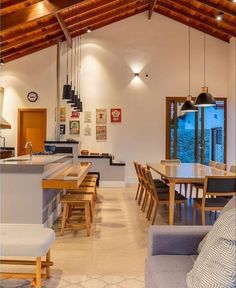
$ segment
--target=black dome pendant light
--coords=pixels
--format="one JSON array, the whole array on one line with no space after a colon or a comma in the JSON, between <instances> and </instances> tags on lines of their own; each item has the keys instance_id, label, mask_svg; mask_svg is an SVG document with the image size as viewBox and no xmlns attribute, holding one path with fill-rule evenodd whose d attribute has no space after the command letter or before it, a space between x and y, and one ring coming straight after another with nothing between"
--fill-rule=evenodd
<instances>
[{"instance_id":1,"label":"black dome pendant light","mask_svg":"<svg viewBox=\"0 0 236 288\"><path fill-rule=\"evenodd\" d=\"M81 87L81 36L78 37L79 51L79 74L78 72L79 76L78 74L79 78L78 76L79 81L78 88L79 86L78 93L77 108L77 109L79 112L83 112L83 106L80 95Z\"/></svg>"},{"instance_id":2,"label":"black dome pendant light","mask_svg":"<svg viewBox=\"0 0 236 288\"><path fill-rule=\"evenodd\" d=\"M204 87L202 87L202 91L198 96L195 102L195 105L198 107L206 107L215 106L216 104L214 97L208 92L208 88L206 85L206 35L204 31Z\"/></svg>"},{"instance_id":3,"label":"black dome pendant light","mask_svg":"<svg viewBox=\"0 0 236 288\"><path fill-rule=\"evenodd\" d=\"M189 59L189 88L189 96L188 94L187 99L184 103L181 108L181 114L183 114L191 112L198 112L198 108L194 105L194 103L191 99L192 97L190 92L191 88L191 55L190 50L191 46L190 29L190 25L188 28L188 35L189 55L188 53Z\"/></svg>"}]
</instances>

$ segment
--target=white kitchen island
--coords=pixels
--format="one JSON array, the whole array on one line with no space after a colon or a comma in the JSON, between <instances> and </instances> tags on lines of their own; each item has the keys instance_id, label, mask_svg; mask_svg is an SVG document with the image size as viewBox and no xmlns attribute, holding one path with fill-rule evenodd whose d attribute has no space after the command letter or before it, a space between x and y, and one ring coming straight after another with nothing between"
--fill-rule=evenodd
<instances>
[{"instance_id":1,"label":"white kitchen island","mask_svg":"<svg viewBox=\"0 0 236 288\"><path fill-rule=\"evenodd\" d=\"M22 156L14 158L10 158L0 161L0 223L7 223L43 224L45 226L51 226L58 216L60 212L60 196L62 192L62 189L42 189L42 180L58 172L63 171L72 165L72 157L69 157L65 154L57 154L55 155L41 155L33 156L31 161L29 155Z\"/></svg>"}]
</instances>

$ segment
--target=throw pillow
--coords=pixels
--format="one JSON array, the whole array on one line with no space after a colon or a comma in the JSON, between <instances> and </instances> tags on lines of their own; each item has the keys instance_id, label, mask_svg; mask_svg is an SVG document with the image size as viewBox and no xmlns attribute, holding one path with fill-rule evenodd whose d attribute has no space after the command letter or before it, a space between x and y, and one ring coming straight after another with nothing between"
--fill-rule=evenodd
<instances>
[{"instance_id":1,"label":"throw pillow","mask_svg":"<svg viewBox=\"0 0 236 288\"><path fill-rule=\"evenodd\" d=\"M187 275L187 286L190 288L226 288L236 288L236 209L230 209L220 216L208 234L204 245L202 248L200 253L196 260L192 269Z\"/></svg>"}]
</instances>

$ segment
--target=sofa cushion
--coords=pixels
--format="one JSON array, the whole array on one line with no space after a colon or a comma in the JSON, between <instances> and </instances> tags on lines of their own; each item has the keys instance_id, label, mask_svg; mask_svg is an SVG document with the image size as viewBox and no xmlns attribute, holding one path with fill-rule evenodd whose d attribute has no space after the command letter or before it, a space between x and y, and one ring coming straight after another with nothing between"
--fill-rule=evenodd
<instances>
[{"instance_id":1,"label":"sofa cushion","mask_svg":"<svg viewBox=\"0 0 236 288\"><path fill-rule=\"evenodd\" d=\"M206 240L197 259L194 264L193 269L188 273L187 278L187 283L189 288L214 287L220 287L235 288L236 280L236 268L235 264L236 258L236 241L235 237L236 233L236 212L235 208L227 211L223 214L218 219L213 226L212 230L208 233Z\"/></svg>"},{"instance_id":2,"label":"sofa cushion","mask_svg":"<svg viewBox=\"0 0 236 288\"><path fill-rule=\"evenodd\" d=\"M192 268L194 262L196 258L196 255L191 256L191 255L185 256L187 255L158 255L156 256L151 256L147 258L146 263L146 268L145 287L148 288L164 288L162 287L169 288L187 288L186 279L187 274Z\"/></svg>"}]
</instances>

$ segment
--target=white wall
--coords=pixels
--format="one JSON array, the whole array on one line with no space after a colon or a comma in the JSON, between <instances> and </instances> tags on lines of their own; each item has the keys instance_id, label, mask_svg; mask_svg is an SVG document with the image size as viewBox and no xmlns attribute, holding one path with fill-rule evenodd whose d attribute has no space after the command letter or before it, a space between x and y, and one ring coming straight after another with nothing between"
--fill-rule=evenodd
<instances>
[{"instance_id":1,"label":"white wall","mask_svg":"<svg viewBox=\"0 0 236 288\"><path fill-rule=\"evenodd\" d=\"M83 114L81 121L81 133L82 149L99 152L112 152L118 160L123 160L127 163L126 172L126 179L132 182L134 175L132 161L155 162L165 157L165 96L184 96L188 94L188 27L158 14L154 14L150 22L147 18L147 14L143 13L82 36L82 71L81 93L84 104L84 111L89 110L93 112L93 125L92 136L83 136ZM54 112L56 92L56 62L56 48L52 47L5 65L4 70L1 74L0 85L6 86L6 94L3 115L13 125L13 129L7 132L7 145L16 145L16 107L47 107L49 112L48 139L54 139ZM228 48L229 44L207 35L207 84L211 93L216 97L227 96ZM194 96L198 95L203 85L203 33L191 29L191 91ZM96 142L95 135L95 108L122 108L122 124L111 124L108 116L108 142ZM36 104L28 104L26 100L26 93L31 90L38 92L41 100ZM140 71L140 78L134 78L133 71ZM65 56L62 62L62 70L65 70ZM148 78L144 77L146 73L150 74ZM65 55L64 48L61 55Z\"/></svg>"},{"instance_id":2,"label":"white wall","mask_svg":"<svg viewBox=\"0 0 236 288\"><path fill-rule=\"evenodd\" d=\"M232 38L230 42L230 44L228 48L228 82L228 114L227 129L228 136L227 151L227 160L228 164L234 164L235 166L236 160L236 38Z\"/></svg>"}]
</instances>

